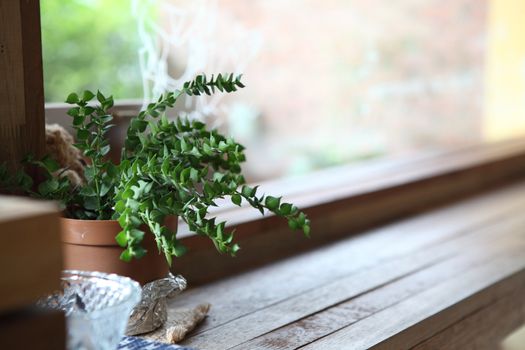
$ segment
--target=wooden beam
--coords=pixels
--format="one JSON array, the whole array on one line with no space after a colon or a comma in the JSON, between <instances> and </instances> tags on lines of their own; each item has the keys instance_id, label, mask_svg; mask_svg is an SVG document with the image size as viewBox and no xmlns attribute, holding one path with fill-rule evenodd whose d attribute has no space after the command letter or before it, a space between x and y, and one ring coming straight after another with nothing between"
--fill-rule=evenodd
<instances>
[{"instance_id":1,"label":"wooden beam","mask_svg":"<svg viewBox=\"0 0 525 350\"><path fill-rule=\"evenodd\" d=\"M0 161L7 161L13 168L27 154L41 155L44 150L45 140L44 99L39 0L0 0L0 146Z\"/></svg>"}]
</instances>

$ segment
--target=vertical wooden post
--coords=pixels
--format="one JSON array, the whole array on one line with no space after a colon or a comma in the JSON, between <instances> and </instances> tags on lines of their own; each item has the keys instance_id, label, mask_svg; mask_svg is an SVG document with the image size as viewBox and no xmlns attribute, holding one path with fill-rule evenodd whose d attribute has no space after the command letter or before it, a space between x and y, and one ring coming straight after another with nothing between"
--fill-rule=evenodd
<instances>
[{"instance_id":1,"label":"vertical wooden post","mask_svg":"<svg viewBox=\"0 0 525 350\"><path fill-rule=\"evenodd\" d=\"M0 161L7 161L13 168L28 152L39 156L44 152L45 142L44 100L42 58L39 0L0 0Z\"/></svg>"}]
</instances>

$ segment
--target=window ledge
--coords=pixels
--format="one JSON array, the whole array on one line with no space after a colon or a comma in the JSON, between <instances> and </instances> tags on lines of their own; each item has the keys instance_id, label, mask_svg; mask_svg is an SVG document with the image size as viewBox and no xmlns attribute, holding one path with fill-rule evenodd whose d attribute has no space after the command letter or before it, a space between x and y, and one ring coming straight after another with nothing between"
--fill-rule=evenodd
<instances>
[{"instance_id":1,"label":"window ledge","mask_svg":"<svg viewBox=\"0 0 525 350\"><path fill-rule=\"evenodd\" d=\"M179 236L190 249L187 255L176 260L176 271L183 274L194 283L203 283L318 246L370 227L385 223L501 185L525 177L525 140L520 139L489 144L475 145L460 149L435 151L411 156L372 162L362 165L345 166L316 172L302 177L270 181L260 184L261 193L278 194L307 212L312 222L312 236L309 240L296 233L288 232L286 221L268 214L262 218L259 212L247 207L237 207L225 200L211 213L220 219L228 221L230 228L236 230L236 238L242 248L235 259L218 254L208 238L189 233L185 225L181 225Z\"/></svg>"}]
</instances>

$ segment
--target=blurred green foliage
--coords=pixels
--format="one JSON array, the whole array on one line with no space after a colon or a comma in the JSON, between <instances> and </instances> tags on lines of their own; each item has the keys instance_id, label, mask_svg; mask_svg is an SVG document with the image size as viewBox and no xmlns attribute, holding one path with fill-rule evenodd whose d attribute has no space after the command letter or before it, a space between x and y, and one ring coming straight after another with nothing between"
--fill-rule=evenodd
<instances>
[{"instance_id":1,"label":"blurred green foliage","mask_svg":"<svg viewBox=\"0 0 525 350\"><path fill-rule=\"evenodd\" d=\"M46 102L63 102L70 92L89 89L102 91L112 94L117 98L140 98L143 94L140 74L138 53L139 43L136 21L131 12L131 0L41 0L41 7L45 98Z\"/></svg>"}]
</instances>

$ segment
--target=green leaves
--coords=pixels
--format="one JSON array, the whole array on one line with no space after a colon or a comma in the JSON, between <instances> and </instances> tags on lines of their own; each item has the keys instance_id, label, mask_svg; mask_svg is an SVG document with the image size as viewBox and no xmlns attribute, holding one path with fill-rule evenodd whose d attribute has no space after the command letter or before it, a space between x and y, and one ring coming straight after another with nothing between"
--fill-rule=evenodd
<instances>
[{"instance_id":1,"label":"green leaves","mask_svg":"<svg viewBox=\"0 0 525 350\"><path fill-rule=\"evenodd\" d=\"M216 88L221 92L232 92L237 91L237 88L243 88L246 86L241 82L242 74L234 77L233 73L223 75L219 73L215 79L213 74L209 80L208 80L205 74L199 75L192 81L186 82L183 86L183 90L186 94L191 95L198 95L205 94L210 95L214 93Z\"/></svg>"},{"instance_id":2,"label":"green leaves","mask_svg":"<svg viewBox=\"0 0 525 350\"><path fill-rule=\"evenodd\" d=\"M280 202L281 198L276 198L271 196L267 196L265 200L265 206L270 210L274 211L278 209Z\"/></svg>"},{"instance_id":3,"label":"green leaves","mask_svg":"<svg viewBox=\"0 0 525 350\"><path fill-rule=\"evenodd\" d=\"M130 262L132 259L134 255L133 253L133 249L130 247L128 247L121 253L120 258L120 259L126 262Z\"/></svg>"},{"instance_id":4,"label":"green leaves","mask_svg":"<svg viewBox=\"0 0 525 350\"><path fill-rule=\"evenodd\" d=\"M42 167L46 169L49 173L52 173L59 170L60 166L56 161L49 156L44 156L44 158L42 158L41 163Z\"/></svg>"},{"instance_id":5,"label":"green leaves","mask_svg":"<svg viewBox=\"0 0 525 350\"><path fill-rule=\"evenodd\" d=\"M33 185L33 179L22 171L18 171L15 175L14 180L14 187L17 187L26 192L30 191L30 190Z\"/></svg>"},{"instance_id":6,"label":"green leaves","mask_svg":"<svg viewBox=\"0 0 525 350\"><path fill-rule=\"evenodd\" d=\"M310 222L307 218L305 214L301 212L298 212L297 215L288 217L288 223L290 228L296 230L302 230L304 234L308 237L310 234L311 229L310 226Z\"/></svg>"},{"instance_id":7,"label":"green leaves","mask_svg":"<svg viewBox=\"0 0 525 350\"><path fill-rule=\"evenodd\" d=\"M112 215L113 198L116 184L119 180L119 172L114 164L107 162L105 158L110 151L109 141L104 137L112 125L108 123L114 118L107 112L113 105L113 96L106 97L99 91L95 94L88 90L82 92L82 97L74 93L69 95L66 102L77 106L70 109L67 114L73 118L72 125L76 132L77 143L74 145L89 159L84 173L86 182L79 194L84 197L80 200L84 209L83 216L100 220L109 219ZM96 106L88 105L95 97L100 105Z\"/></svg>"},{"instance_id":8,"label":"green leaves","mask_svg":"<svg viewBox=\"0 0 525 350\"><path fill-rule=\"evenodd\" d=\"M241 192L243 196L247 197L251 197L255 196L255 195L257 188L258 187L252 188L246 185L245 184L242 188Z\"/></svg>"},{"instance_id":9,"label":"green leaves","mask_svg":"<svg viewBox=\"0 0 525 350\"><path fill-rule=\"evenodd\" d=\"M220 253L234 255L240 250L225 222L217 222L209 213L210 207L216 206L217 199L228 198L237 206L248 205L258 210L263 214L270 212L287 219L291 228L301 230L307 235L311 232L307 216L290 203L283 203L282 198L258 194L258 187L247 186L241 172L241 165L246 159L243 146L199 121L179 117L170 121L165 115L166 110L173 107L181 95L208 95L218 92L232 92L244 87L240 77L230 74L207 77L203 74L184 84L181 90L166 93L151 103L130 121L120 164L114 164L107 157L110 151L110 145L106 137L113 118L110 111L114 104L113 97L87 90L79 94L71 93L65 101L73 106L66 112L72 119L72 125L76 134L76 146L88 160L84 170L82 186L73 186L68 179L68 169L60 169L60 165L48 156L38 161L30 159L30 163L43 169L44 179L34 190L31 178L22 171L13 176L8 176L6 167L0 166L0 186L21 188L36 196L61 200L70 217L99 220L116 219L122 228L114 239L124 249L120 258L125 261L142 257L147 251L141 246L145 235L149 230L154 237L159 250L170 265L173 258L184 254L186 249L166 224L167 219L176 215L186 222L191 230L210 239Z\"/></svg>"},{"instance_id":10,"label":"green leaves","mask_svg":"<svg viewBox=\"0 0 525 350\"><path fill-rule=\"evenodd\" d=\"M38 187L38 192L44 197L46 197L57 190L59 186L58 180L54 178L51 178L51 179L41 182Z\"/></svg>"},{"instance_id":11,"label":"green leaves","mask_svg":"<svg viewBox=\"0 0 525 350\"><path fill-rule=\"evenodd\" d=\"M77 115L79 114L73 116L73 126L76 127L80 127L85 121L85 115ZM70 111L72 111L71 109ZM78 113L78 111L76 112Z\"/></svg>"},{"instance_id":12,"label":"green leaves","mask_svg":"<svg viewBox=\"0 0 525 350\"><path fill-rule=\"evenodd\" d=\"M235 204L239 206L240 206L242 201L242 197L238 194L233 194L231 197L231 201Z\"/></svg>"},{"instance_id":13,"label":"green leaves","mask_svg":"<svg viewBox=\"0 0 525 350\"><path fill-rule=\"evenodd\" d=\"M148 125L147 121L135 119L131 121L130 129L131 128L136 129L137 131L141 133L145 131Z\"/></svg>"},{"instance_id":14,"label":"green leaves","mask_svg":"<svg viewBox=\"0 0 525 350\"><path fill-rule=\"evenodd\" d=\"M106 111L114 105L114 101L112 96L106 97L99 91L98 90L96 95L98 102L101 104L101 108L105 111ZM91 98L93 97L92 95Z\"/></svg>"},{"instance_id":15,"label":"green leaves","mask_svg":"<svg viewBox=\"0 0 525 350\"><path fill-rule=\"evenodd\" d=\"M90 136L90 131L87 129L80 129L80 127L78 131L77 129L77 140L82 141L87 141ZM89 142L85 142L86 144Z\"/></svg>"},{"instance_id":16,"label":"green leaves","mask_svg":"<svg viewBox=\"0 0 525 350\"><path fill-rule=\"evenodd\" d=\"M82 99L87 102L88 101L92 100L94 97L95 96L91 91L87 90L85 91L84 91ZM74 101L73 103L75 103Z\"/></svg>"},{"instance_id":17,"label":"green leaves","mask_svg":"<svg viewBox=\"0 0 525 350\"><path fill-rule=\"evenodd\" d=\"M77 94L76 93L72 93L68 95L65 102L71 104L75 104L79 102L79 98Z\"/></svg>"},{"instance_id":18,"label":"green leaves","mask_svg":"<svg viewBox=\"0 0 525 350\"><path fill-rule=\"evenodd\" d=\"M291 214L292 212L292 208L293 208L292 204L286 203L282 203L279 209L279 211L280 215L285 216L287 216Z\"/></svg>"},{"instance_id":19,"label":"green leaves","mask_svg":"<svg viewBox=\"0 0 525 350\"><path fill-rule=\"evenodd\" d=\"M108 144L106 144L99 148L100 155L105 156L109 153L110 149L110 145Z\"/></svg>"}]
</instances>

